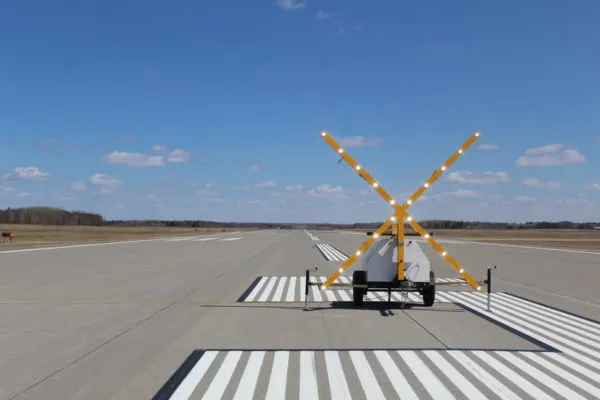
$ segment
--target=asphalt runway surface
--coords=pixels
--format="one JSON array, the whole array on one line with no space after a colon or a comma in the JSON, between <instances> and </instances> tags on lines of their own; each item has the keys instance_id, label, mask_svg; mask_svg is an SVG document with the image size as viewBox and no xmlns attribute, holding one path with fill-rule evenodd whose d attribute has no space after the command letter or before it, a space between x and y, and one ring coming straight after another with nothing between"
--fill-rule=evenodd
<instances>
[{"instance_id":1,"label":"asphalt runway surface","mask_svg":"<svg viewBox=\"0 0 600 400\"><path fill-rule=\"evenodd\" d=\"M401 307L399 294L392 295L396 303L388 304L386 294L370 293L361 309L353 306L349 289L320 291L311 286L310 311L303 311L305 268L319 267L310 280L322 281L367 239L366 235L315 231L262 231L101 245L0 252L0 399L254 399L471 398L600 398L600 254L441 240L451 254L477 279L484 280L487 268L494 265L492 312L486 311L486 295L462 286L439 286L434 307L423 307L420 295L409 295L410 307ZM454 282L458 276L427 244L421 243L440 282ZM348 283L354 268L350 268L339 282Z\"/></svg>"}]
</instances>

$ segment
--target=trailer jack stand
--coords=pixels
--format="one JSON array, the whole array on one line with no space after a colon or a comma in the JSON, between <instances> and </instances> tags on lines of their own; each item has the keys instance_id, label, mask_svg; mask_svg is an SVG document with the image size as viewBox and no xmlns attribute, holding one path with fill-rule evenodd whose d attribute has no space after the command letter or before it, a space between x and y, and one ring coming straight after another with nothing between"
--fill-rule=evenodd
<instances>
[{"instance_id":1,"label":"trailer jack stand","mask_svg":"<svg viewBox=\"0 0 600 400\"><path fill-rule=\"evenodd\" d=\"M318 267L314 267L316 268L310 269L312 268L306 269L305 284L305 298L304 311L311 311L312 309L308 307L308 300L310 292L310 286L312 285L316 285L316 283L311 283L310 280L310 271L314 271L313 272L318 270Z\"/></svg>"},{"instance_id":2,"label":"trailer jack stand","mask_svg":"<svg viewBox=\"0 0 600 400\"><path fill-rule=\"evenodd\" d=\"M491 271L496 269L497 266L492 266L494 267L489 267L487 271L487 280L485 280L485 282L487 286L487 311L492 313L491 308L491 287L492 289L491 281L492 275Z\"/></svg>"}]
</instances>

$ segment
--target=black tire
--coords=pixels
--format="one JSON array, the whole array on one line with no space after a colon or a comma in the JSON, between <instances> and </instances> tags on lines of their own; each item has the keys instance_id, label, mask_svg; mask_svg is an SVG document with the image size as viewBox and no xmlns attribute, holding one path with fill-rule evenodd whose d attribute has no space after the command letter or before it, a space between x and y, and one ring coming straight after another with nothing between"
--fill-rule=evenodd
<instances>
[{"instance_id":1,"label":"black tire","mask_svg":"<svg viewBox=\"0 0 600 400\"><path fill-rule=\"evenodd\" d=\"M427 307L432 307L435 301L435 275L433 271L430 271L430 281L432 284L427 285L423 290L423 297L424 305Z\"/></svg>"},{"instance_id":2,"label":"black tire","mask_svg":"<svg viewBox=\"0 0 600 400\"><path fill-rule=\"evenodd\" d=\"M353 301L354 305L358 306L362 306L364 299L364 295L366 294L367 290L364 288L353 287ZM353 274L353 285L357 284L360 285L365 285L367 282L366 275L366 271L356 270Z\"/></svg>"}]
</instances>

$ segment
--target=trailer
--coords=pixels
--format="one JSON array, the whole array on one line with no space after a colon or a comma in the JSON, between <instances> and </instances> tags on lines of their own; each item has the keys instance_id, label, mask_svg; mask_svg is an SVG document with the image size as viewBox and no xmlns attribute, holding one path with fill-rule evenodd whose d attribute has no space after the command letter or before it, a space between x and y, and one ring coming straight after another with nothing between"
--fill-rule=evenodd
<instances>
[{"instance_id":1,"label":"trailer","mask_svg":"<svg viewBox=\"0 0 600 400\"><path fill-rule=\"evenodd\" d=\"M460 278L455 284L470 285L475 291L480 291L487 281L478 282L456 261L442 245L433 238L433 234L425 230L408 212L409 207L430 188L467 149L481 136L477 131L439 168L401 205L391 195L326 132L322 132L321 136L369 185L375 191L394 209L394 214L388 219L374 232L367 232L369 238L335 271L320 286L322 290L332 287L341 286L336 280L356 261L362 257L361 267L353 272L352 281L353 303L358 306L363 305L365 295L370 291L388 291L388 302L393 291L398 291L404 294L403 298L405 303L409 292L417 292L422 296L424 305L430 307L435 303L436 286L442 283L436 281L435 273L431 269L431 262L421 248L419 241L427 242L440 256L448 264L459 274ZM406 232L406 225L412 227L414 231Z\"/></svg>"}]
</instances>

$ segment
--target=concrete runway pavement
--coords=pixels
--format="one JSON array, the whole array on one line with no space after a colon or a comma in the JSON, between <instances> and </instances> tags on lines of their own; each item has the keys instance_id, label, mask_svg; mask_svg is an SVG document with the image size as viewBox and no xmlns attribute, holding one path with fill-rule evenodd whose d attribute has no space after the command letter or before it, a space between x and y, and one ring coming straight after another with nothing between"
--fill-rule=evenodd
<instances>
[{"instance_id":1,"label":"concrete runway pavement","mask_svg":"<svg viewBox=\"0 0 600 400\"><path fill-rule=\"evenodd\" d=\"M302 277L307 266L319 266L315 279L324 278L341 264L327 259L353 252L367 236L314 231L310 233L266 231L204 237L0 254L0 399L49 399L253 398L295 398L380 398L412 397L417 398L542 398L599 398L600 390L600 320L599 255L547 251L453 242L446 247L477 279L483 279L487 266L496 265L494 292L494 313L485 312L485 296L463 288L445 287L432 308L419 307L420 297L410 295L416 306L406 309L386 304L378 294L371 295L362 310L349 305L350 291L314 291L321 301L312 303L313 311L303 311ZM441 280L456 279L456 274L423 244Z\"/></svg>"}]
</instances>

